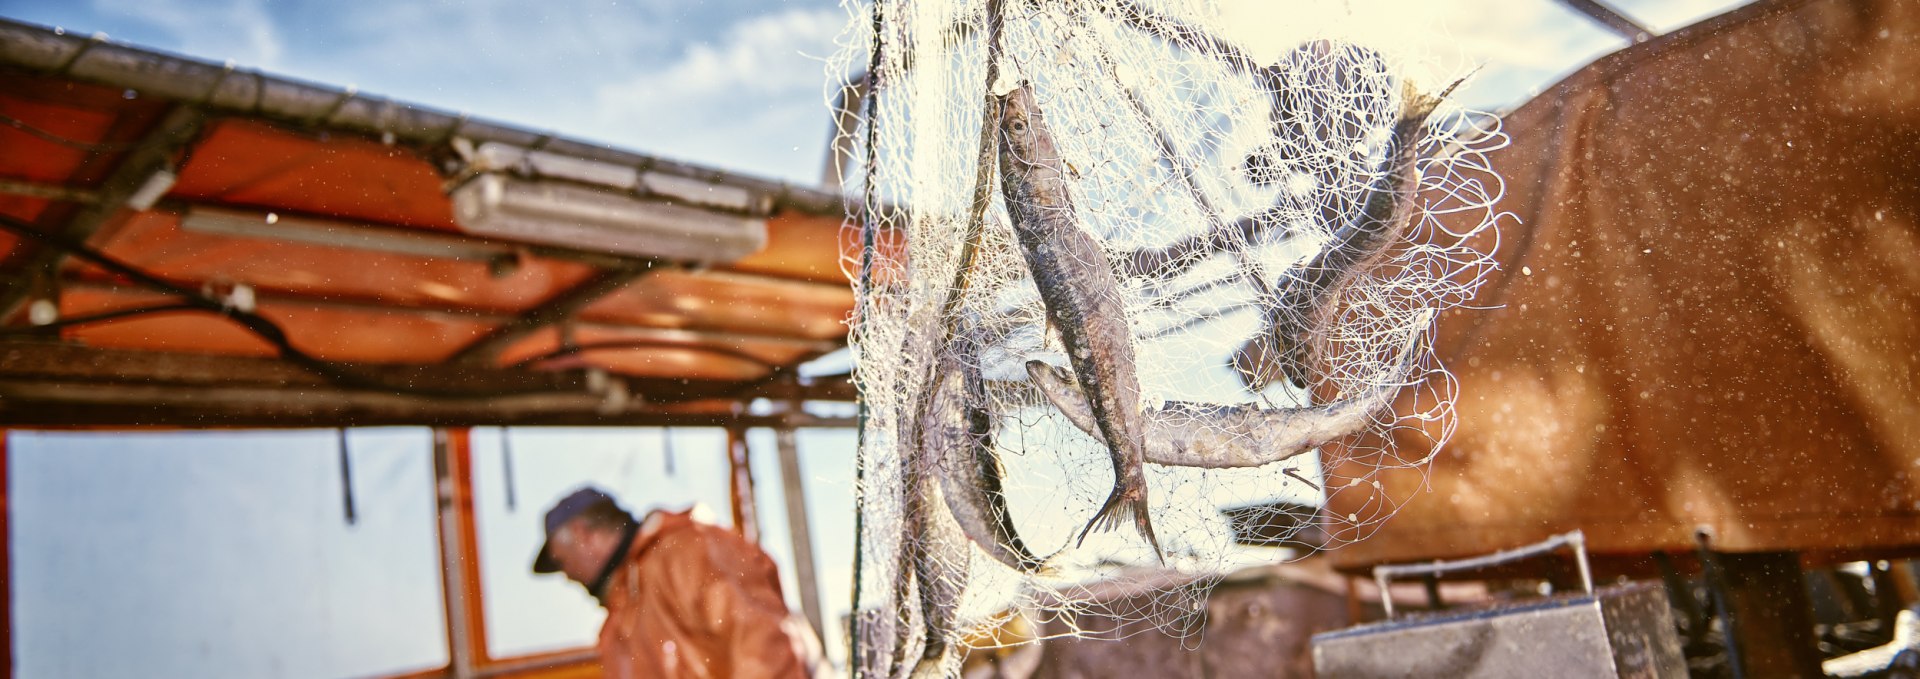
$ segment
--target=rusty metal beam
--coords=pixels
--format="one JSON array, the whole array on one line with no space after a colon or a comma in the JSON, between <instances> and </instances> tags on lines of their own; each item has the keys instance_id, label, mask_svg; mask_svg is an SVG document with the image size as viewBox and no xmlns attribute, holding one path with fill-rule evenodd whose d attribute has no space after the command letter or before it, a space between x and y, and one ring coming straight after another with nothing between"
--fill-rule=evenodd
<instances>
[{"instance_id":1,"label":"rusty metal beam","mask_svg":"<svg viewBox=\"0 0 1920 679\"><path fill-rule=\"evenodd\" d=\"M162 193L171 185L174 157L192 143L208 120L206 114L196 107L181 105L171 110L156 126L143 137L107 178L97 192L98 202L85 203L60 231L65 237L83 243L129 209L147 209L158 195L153 193L156 187ZM56 272L68 254L52 248L37 249L17 270L30 277L36 274ZM12 318L29 300L34 287L22 280L16 280L0 298L0 320ZM147 204L130 205L130 200Z\"/></svg>"},{"instance_id":2,"label":"rusty metal beam","mask_svg":"<svg viewBox=\"0 0 1920 679\"><path fill-rule=\"evenodd\" d=\"M1601 0L1558 0L1564 5L1588 17L1631 42L1635 42L1658 34L1608 5Z\"/></svg>"},{"instance_id":3,"label":"rusty metal beam","mask_svg":"<svg viewBox=\"0 0 1920 679\"><path fill-rule=\"evenodd\" d=\"M600 272L571 288L558 294L512 321L459 349L446 360L450 363L483 364L495 360L502 351L517 341L538 330L564 321L585 307L655 270L656 266L650 262L644 265L631 265Z\"/></svg>"}]
</instances>

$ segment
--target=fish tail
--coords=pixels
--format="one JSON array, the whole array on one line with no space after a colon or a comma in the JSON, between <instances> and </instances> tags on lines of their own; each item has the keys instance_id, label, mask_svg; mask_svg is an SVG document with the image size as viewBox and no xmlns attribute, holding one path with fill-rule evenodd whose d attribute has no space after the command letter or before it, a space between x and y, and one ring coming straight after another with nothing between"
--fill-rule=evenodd
<instances>
[{"instance_id":1,"label":"fish tail","mask_svg":"<svg viewBox=\"0 0 1920 679\"><path fill-rule=\"evenodd\" d=\"M1144 494L1137 499L1131 501L1135 527L1139 533L1152 547L1157 560L1163 565L1165 564L1164 553L1155 534L1150 520L1147 501Z\"/></svg>"},{"instance_id":2,"label":"fish tail","mask_svg":"<svg viewBox=\"0 0 1920 679\"><path fill-rule=\"evenodd\" d=\"M1149 507L1143 486L1136 488L1134 484L1121 483L1116 486L1101 508L1080 534L1076 545L1083 544L1086 536L1095 530L1106 531L1115 529L1130 516L1138 532L1152 547L1157 558L1164 562L1164 554L1153 530L1148 512Z\"/></svg>"}]
</instances>

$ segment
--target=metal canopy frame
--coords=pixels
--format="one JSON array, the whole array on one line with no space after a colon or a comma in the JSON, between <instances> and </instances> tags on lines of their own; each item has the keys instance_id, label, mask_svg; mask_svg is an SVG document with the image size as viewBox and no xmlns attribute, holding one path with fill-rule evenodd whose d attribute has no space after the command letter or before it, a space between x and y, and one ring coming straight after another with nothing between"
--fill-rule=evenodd
<instances>
[{"instance_id":1,"label":"metal canopy frame","mask_svg":"<svg viewBox=\"0 0 1920 679\"><path fill-rule=\"evenodd\" d=\"M414 677L582 677L599 675L591 648L494 658L487 643L475 514L470 426L706 426L728 430L732 494L733 513L750 536L755 511L746 434L752 427L773 429L778 438L796 556L803 608L818 631L821 622L794 433L799 427L854 427L854 418L811 415L800 407L806 401L850 402L856 396L849 376L803 379L797 365L845 346L844 328L825 333L815 317L851 295L837 262L778 261L782 251L819 259L822 248L801 241L838 222L848 209L841 195L653 157L331 88L0 20L0 77L34 89L17 100L52 102L108 121L99 138L71 140L86 156L74 171L54 160L0 177L0 203L11 218L62 240L43 244L17 239L0 275L0 427L141 428L430 426L449 663ZM631 168L686 183L746 192L781 224L806 226L752 265L703 266L595 250L591 244L563 247L483 238L372 210L319 216L276 204L167 193L213 154L194 155L202 145L248 120L238 135L275 135L351 155L355 148L397 148L402 161L441 172L454 141L493 142ZM438 359L400 363L326 361L341 371L382 377L374 384L343 383L286 358L166 350L167 345L89 346L55 331L33 332L18 312L40 295L57 300L69 293L112 301L181 295L221 281L118 273L73 248L109 255L118 235L154 230L155 221L190 254L195 243L289 244L353 267L365 259L405 257L466 272L541 267L555 282L529 302L525 294L476 299L262 285L249 291L256 303L275 310L309 310L347 317L492 326ZM745 379L702 379L644 372L618 376L618 400L603 374L568 362L557 371L503 364L503 351L540 347L557 327L562 350L591 348L571 343L574 331L720 357L758 350L764 375ZM683 290L717 307L735 300L805 300L790 317L730 324L740 313L666 317L617 294L671 273L661 290ZM0 668L12 668L12 606L0 590ZM10 549L6 485L5 429L0 429L0 550ZM429 185L410 201L445 198ZM69 103L61 91L96 92ZM6 581L8 560L0 557L0 581Z\"/></svg>"},{"instance_id":2,"label":"metal canopy frame","mask_svg":"<svg viewBox=\"0 0 1920 679\"><path fill-rule=\"evenodd\" d=\"M20 241L0 276L7 286L0 303L0 393L8 398L0 424L19 426L147 426L586 425L724 426L737 424L835 426L845 423L791 411L775 416L740 416L754 399L851 401L849 380L807 381L796 376L797 365L845 346L844 328L829 336L820 329L821 300L851 294L836 261L707 267L575 247L508 242L418 225L418 217L389 220L313 215L267 203L157 197L213 158L187 166L196 149L235 120L268 123L237 134L278 134L324 148L399 148L412 164L442 173L455 171L455 141L505 144L561 157L628 167L677 182L743 192L787 224L810 224L784 245L818 260L820 248L793 239L818 238L820 221L837 225L849 206L841 195L634 153L337 89L0 19L0 76L28 84L25 101L59 102L76 84L139 92L137 100L97 93L70 105L111 119L107 139L73 142L87 154L84 168L61 179L27 173L0 178L0 200L52 201L32 226L75 245ZM357 374L407 377L356 384L297 374L303 362L282 342L283 362L244 356L69 346L46 342L67 331L31 333L19 311L37 296L64 301L63 292L87 292L95 302L170 296L223 282L150 276L173 287L172 293L135 278L62 264L76 247L109 248L114 236L150 210L160 210L199 243L227 237L259 247L263 239L341 252L325 255L353 267L356 251L463 263L509 273L531 261L552 271L590 271L539 301L506 309L449 297L373 297L322 290L248 288L253 299L278 311L313 311L439 328L478 327L482 332L436 361L357 365L327 360ZM628 295L620 305L595 306L667 270L676 274L665 290L695 290L717 309L733 298L765 300L789 296L816 301L787 320L729 325L725 315L662 317ZM615 385L581 366L614 362L619 349L655 350L707 366L704 379L644 368L634 376L607 369ZM559 337L553 365L500 364L504 350L543 351ZM508 388L515 394L488 399L423 396L422 385L442 394ZM446 199L414 178L409 186L407 201ZM603 338L577 345L575 330ZM45 370L58 361L71 361L76 370Z\"/></svg>"}]
</instances>

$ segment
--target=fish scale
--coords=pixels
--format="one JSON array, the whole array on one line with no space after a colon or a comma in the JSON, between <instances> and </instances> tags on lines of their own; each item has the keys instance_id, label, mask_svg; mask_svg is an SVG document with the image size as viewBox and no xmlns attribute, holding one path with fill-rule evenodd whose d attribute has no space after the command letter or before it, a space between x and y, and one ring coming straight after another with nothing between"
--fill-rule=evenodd
<instances>
[{"instance_id":1,"label":"fish scale","mask_svg":"<svg viewBox=\"0 0 1920 679\"><path fill-rule=\"evenodd\" d=\"M1121 287L1099 243L1080 227L1070 198L1063 164L1029 84L1022 84L1001 98L999 128L1003 199L1049 320L1059 333L1113 463L1115 478L1113 491L1080 534L1080 542L1094 529L1110 529L1131 514L1137 531L1151 545L1157 558L1165 559L1148 516L1148 491L1144 476L1145 430L1131 334L1120 295Z\"/></svg>"}]
</instances>

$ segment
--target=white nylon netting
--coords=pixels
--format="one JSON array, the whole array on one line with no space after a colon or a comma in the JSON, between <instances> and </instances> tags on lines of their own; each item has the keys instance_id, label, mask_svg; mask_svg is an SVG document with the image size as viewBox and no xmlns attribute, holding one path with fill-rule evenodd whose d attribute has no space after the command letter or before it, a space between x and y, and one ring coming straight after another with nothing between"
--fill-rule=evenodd
<instances>
[{"instance_id":1,"label":"white nylon netting","mask_svg":"<svg viewBox=\"0 0 1920 679\"><path fill-rule=\"evenodd\" d=\"M832 73L872 73L870 94L849 97L867 121L849 133L854 159L844 180L874 208L847 225L848 267L859 298L850 338L864 410L860 459L861 523L854 668L861 676L951 675L966 648L996 642L975 634L1014 615L1068 622L1100 618L1103 638L1152 629L1189 635L1207 587L1234 568L1289 558L1366 536L1405 499L1386 497L1373 478L1381 467L1423 467L1451 430L1454 385L1427 347L1436 314L1468 303L1490 264L1500 184L1480 155L1504 142L1492 117L1470 113L1442 96L1465 72L1358 38L1355 13L1319 13L1316 25L1291 27L1299 39L1268 57L1216 38L1230 29L1208 0L1061 2L880 1L846 5L852 21ZM1259 433L1209 414L1214 405L1279 410L1400 394L1395 408L1366 408L1335 461L1303 454L1256 466L1146 464L1148 500L1165 564L1129 524L1074 542L1114 485L1114 467L1103 439L1079 429L1037 387L1026 361L1070 365L1059 334L1052 331L1002 196L998 151L988 156L987 209L974 219L982 143L999 147L998 125L983 135L983 110L1025 82L1057 146L1076 224L1093 236L1115 275L1130 334L1152 459L1154 436L1212 436L1244 454L1278 453ZM974 543L996 539L965 527L961 505L983 501L935 479L982 480L945 451L964 441L997 459L1002 493L985 501L1045 569L1023 568ZM947 436L919 415L944 394L983 422L977 437ZM1375 490L1345 513L1317 511L1329 492ZM1385 434L1397 428L1421 432L1432 444L1402 455ZM1287 547L1252 547L1235 542L1237 533ZM972 233L979 234L971 264L958 273Z\"/></svg>"}]
</instances>

